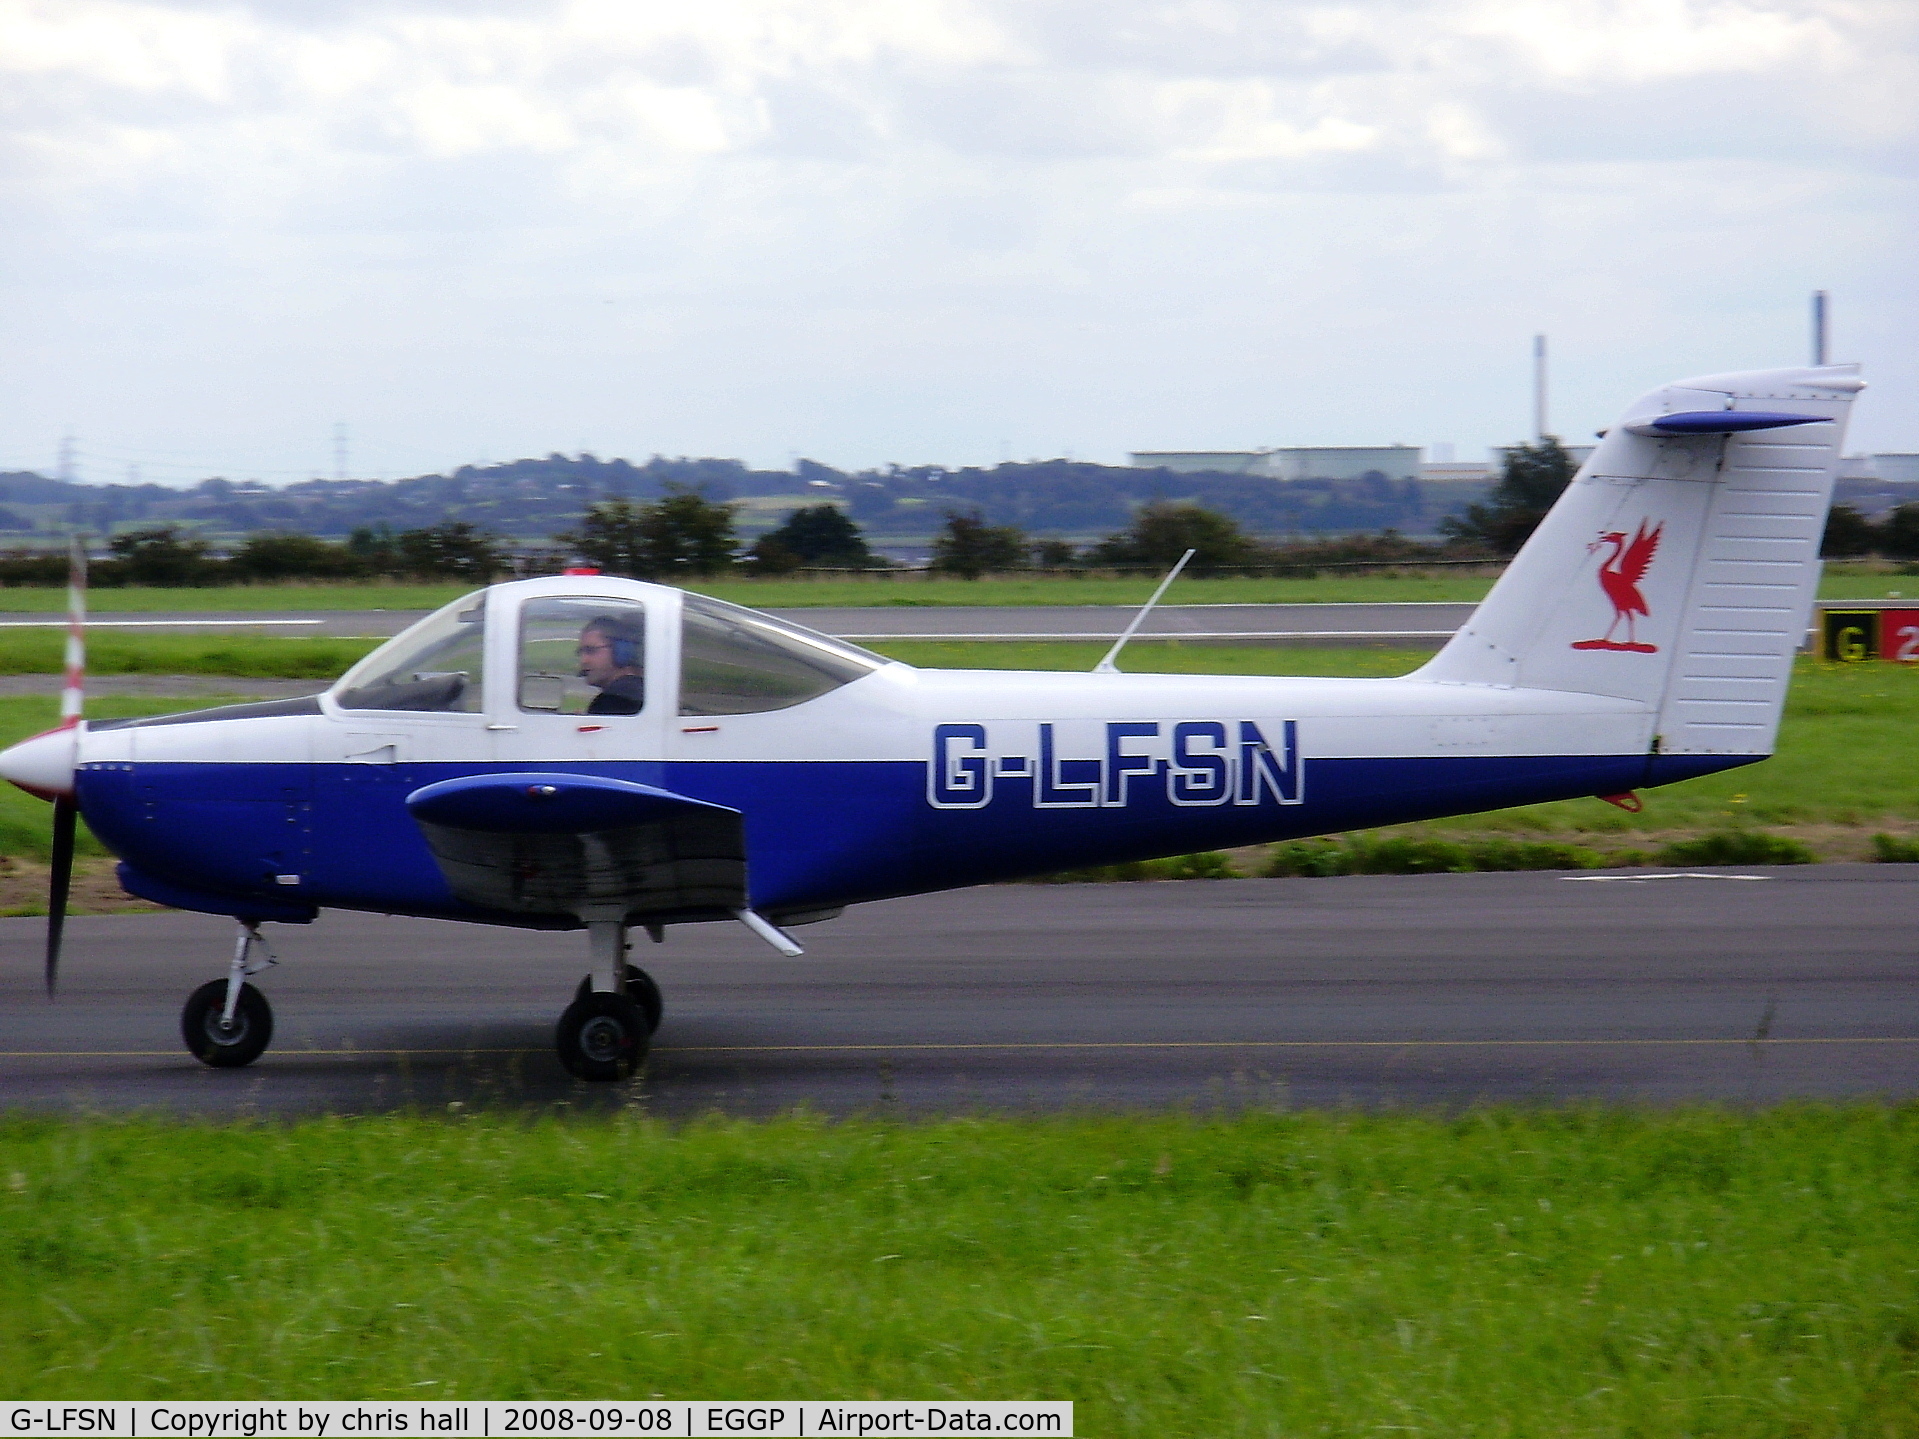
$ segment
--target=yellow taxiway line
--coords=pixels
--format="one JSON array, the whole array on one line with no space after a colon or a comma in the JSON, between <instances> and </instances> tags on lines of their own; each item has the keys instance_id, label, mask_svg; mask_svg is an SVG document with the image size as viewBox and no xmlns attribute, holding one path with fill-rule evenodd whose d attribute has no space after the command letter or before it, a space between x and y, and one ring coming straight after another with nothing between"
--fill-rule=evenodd
<instances>
[{"instance_id":1,"label":"yellow taxiway line","mask_svg":"<svg viewBox=\"0 0 1919 1439\"><path fill-rule=\"evenodd\" d=\"M1672 1047L1887 1045L1919 1044L1919 1036L1841 1036L1794 1038L1705 1038L1454 1040L1406 1039L1375 1040L1038 1042L991 1042L807 1045L748 1045L657 1047L650 1051L653 1056L762 1053L878 1053L1152 1050L1534 1048L1663 1046ZM517 1055L550 1053L548 1048L453 1047L398 1049L283 1049L269 1052L275 1058L318 1057L367 1058L463 1055ZM0 1051L0 1059L180 1057L183 1048L148 1051Z\"/></svg>"}]
</instances>

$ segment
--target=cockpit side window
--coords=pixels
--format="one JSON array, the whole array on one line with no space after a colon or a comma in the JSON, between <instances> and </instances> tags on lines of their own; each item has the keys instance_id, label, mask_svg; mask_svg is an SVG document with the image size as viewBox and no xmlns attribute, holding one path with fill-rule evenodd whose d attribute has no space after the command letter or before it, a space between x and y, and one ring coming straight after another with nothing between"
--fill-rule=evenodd
<instances>
[{"instance_id":1,"label":"cockpit side window","mask_svg":"<svg viewBox=\"0 0 1919 1439\"><path fill-rule=\"evenodd\" d=\"M886 665L886 659L833 638L753 611L689 593L684 599L680 713L686 716L745 714L785 709L824 694Z\"/></svg>"},{"instance_id":2,"label":"cockpit side window","mask_svg":"<svg viewBox=\"0 0 1919 1439\"><path fill-rule=\"evenodd\" d=\"M516 705L523 711L563 714L637 715L645 705L645 618L643 605L628 599L568 595L528 599L522 605Z\"/></svg>"},{"instance_id":3,"label":"cockpit side window","mask_svg":"<svg viewBox=\"0 0 1919 1439\"><path fill-rule=\"evenodd\" d=\"M335 701L345 710L480 713L483 703L486 597L484 592L464 598L427 617L370 655L346 674L334 691Z\"/></svg>"}]
</instances>

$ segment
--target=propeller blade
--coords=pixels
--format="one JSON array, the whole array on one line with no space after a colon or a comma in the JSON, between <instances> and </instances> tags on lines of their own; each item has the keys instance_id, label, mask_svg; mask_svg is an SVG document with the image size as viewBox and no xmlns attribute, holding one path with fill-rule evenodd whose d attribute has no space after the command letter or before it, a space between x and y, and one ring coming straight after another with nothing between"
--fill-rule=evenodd
<instances>
[{"instance_id":1,"label":"propeller blade","mask_svg":"<svg viewBox=\"0 0 1919 1439\"><path fill-rule=\"evenodd\" d=\"M50 1000L57 990L58 966L70 889L78 807L71 794L58 796L54 802L50 884L49 888L45 983Z\"/></svg>"},{"instance_id":2,"label":"propeller blade","mask_svg":"<svg viewBox=\"0 0 1919 1439\"><path fill-rule=\"evenodd\" d=\"M56 795L54 803L45 975L48 996L51 1001L57 989L59 959L70 891L78 806L71 779L67 790ZM72 763L78 763L78 734L83 721L87 568L86 550L78 533L70 537L68 598L69 624L65 654L65 678L61 699L61 728L76 731Z\"/></svg>"}]
</instances>

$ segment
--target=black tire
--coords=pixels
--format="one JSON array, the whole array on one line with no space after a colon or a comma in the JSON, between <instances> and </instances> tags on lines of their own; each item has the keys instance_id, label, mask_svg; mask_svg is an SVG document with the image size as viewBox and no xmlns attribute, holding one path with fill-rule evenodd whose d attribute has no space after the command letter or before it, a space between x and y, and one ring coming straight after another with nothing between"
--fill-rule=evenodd
<instances>
[{"instance_id":1,"label":"black tire","mask_svg":"<svg viewBox=\"0 0 1919 1439\"><path fill-rule=\"evenodd\" d=\"M624 994L591 991L575 999L562 1014L556 1031L556 1047L564 1067L577 1078L595 1081L619 1081L635 1073L647 1054L650 1033L642 1009Z\"/></svg>"},{"instance_id":2,"label":"black tire","mask_svg":"<svg viewBox=\"0 0 1919 1439\"><path fill-rule=\"evenodd\" d=\"M663 992L651 976L637 967L629 964L625 968L625 993L639 1008L646 1021L648 1034L656 1032L663 1016ZM591 975L584 976L575 994L576 1003L595 991Z\"/></svg>"},{"instance_id":3,"label":"black tire","mask_svg":"<svg viewBox=\"0 0 1919 1439\"><path fill-rule=\"evenodd\" d=\"M181 1030L186 1047L200 1061L212 1067L235 1068L251 1064L268 1048L273 1032L272 1011L264 995L250 984L242 984L231 1027L221 1024L227 996L228 981L222 979L207 982L190 994L181 1014Z\"/></svg>"},{"instance_id":4,"label":"black tire","mask_svg":"<svg viewBox=\"0 0 1919 1439\"><path fill-rule=\"evenodd\" d=\"M649 1034L656 1032L663 1016L663 994L657 982L645 971L629 964L626 969L625 988L626 995L639 1007L646 1021Z\"/></svg>"}]
</instances>

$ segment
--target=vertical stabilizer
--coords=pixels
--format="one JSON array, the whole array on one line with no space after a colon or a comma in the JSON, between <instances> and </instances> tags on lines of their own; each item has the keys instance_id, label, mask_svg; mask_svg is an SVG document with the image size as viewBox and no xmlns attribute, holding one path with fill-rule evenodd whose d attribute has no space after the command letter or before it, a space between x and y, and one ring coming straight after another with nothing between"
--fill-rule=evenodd
<instances>
[{"instance_id":1,"label":"vertical stabilizer","mask_svg":"<svg viewBox=\"0 0 1919 1439\"><path fill-rule=\"evenodd\" d=\"M1863 383L1849 365L1726 374L1681 381L1641 397L1612 428L1466 625L1414 678L1437 682L1523 687L1592 693L1641 701L1657 711L1655 744L1662 754L1770 754L1795 651L1805 635L1819 575L1818 555L1850 404Z\"/></svg>"}]
</instances>

